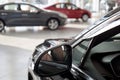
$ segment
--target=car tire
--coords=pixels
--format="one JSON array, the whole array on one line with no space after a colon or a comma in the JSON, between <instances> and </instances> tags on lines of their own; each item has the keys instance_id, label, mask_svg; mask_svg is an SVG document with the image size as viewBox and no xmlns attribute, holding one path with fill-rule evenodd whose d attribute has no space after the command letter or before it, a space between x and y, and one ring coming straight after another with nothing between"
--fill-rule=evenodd
<instances>
[{"instance_id":1,"label":"car tire","mask_svg":"<svg viewBox=\"0 0 120 80\"><path fill-rule=\"evenodd\" d=\"M53 19L49 19L47 23L47 25L50 30L54 30L58 29L59 25L59 21L57 19L51 18Z\"/></svg>"},{"instance_id":2,"label":"car tire","mask_svg":"<svg viewBox=\"0 0 120 80\"><path fill-rule=\"evenodd\" d=\"M4 31L4 24L2 20L0 20L0 33L3 29Z\"/></svg>"},{"instance_id":3,"label":"car tire","mask_svg":"<svg viewBox=\"0 0 120 80\"><path fill-rule=\"evenodd\" d=\"M82 21L85 22L87 22L89 18L90 17L86 14L85 13L82 17Z\"/></svg>"}]
</instances>

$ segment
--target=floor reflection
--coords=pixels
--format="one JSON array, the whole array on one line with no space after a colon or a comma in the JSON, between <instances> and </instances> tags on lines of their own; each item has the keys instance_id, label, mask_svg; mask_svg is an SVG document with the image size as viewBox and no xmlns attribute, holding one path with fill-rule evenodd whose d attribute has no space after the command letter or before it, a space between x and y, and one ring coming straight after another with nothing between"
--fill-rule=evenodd
<instances>
[{"instance_id":1,"label":"floor reflection","mask_svg":"<svg viewBox=\"0 0 120 80\"><path fill-rule=\"evenodd\" d=\"M27 68L28 60L30 56L32 53L31 51L15 47L8 46L4 45L0 45L0 80L26 80L27 78Z\"/></svg>"},{"instance_id":2,"label":"floor reflection","mask_svg":"<svg viewBox=\"0 0 120 80\"><path fill-rule=\"evenodd\" d=\"M30 27L28 30L27 27L16 27L6 28L6 33L1 33L0 36L1 41L0 42L0 80L27 80L27 68L28 60L32 53L35 47L42 42L43 42L44 39L53 38L63 38L72 37L78 34L79 33L89 25L89 23L74 22L73 24L71 21L71 24L68 24L64 26L57 30L53 31L47 30L49 29L38 27Z\"/></svg>"},{"instance_id":3,"label":"floor reflection","mask_svg":"<svg viewBox=\"0 0 120 80\"><path fill-rule=\"evenodd\" d=\"M51 31L47 29L35 31L30 30L22 31L16 32L18 31L6 31L8 32L1 34L5 36L11 36L18 37L21 38L19 37L24 38L30 38L31 40L31 38L35 39L39 39L52 38L65 37L70 37L75 35L81 32L81 30L82 30L84 29L76 28L61 28L61 29L53 31Z\"/></svg>"},{"instance_id":4,"label":"floor reflection","mask_svg":"<svg viewBox=\"0 0 120 80\"><path fill-rule=\"evenodd\" d=\"M30 38L39 39L53 38L57 38L62 37L62 38L66 37L70 37L74 36L79 33L90 25L90 24L86 22L87 23L83 23L75 22L77 23L73 22L75 23L68 24L62 27L61 27L57 30L52 31L47 29L47 28L44 27L44 28L40 26L37 26L33 27L35 26L31 27L30 26L28 27L18 27L20 26L14 27L9 27L11 28L7 27L6 28L6 33L2 33L2 35L7 36L12 36L17 37L28 38L32 39Z\"/></svg>"}]
</instances>

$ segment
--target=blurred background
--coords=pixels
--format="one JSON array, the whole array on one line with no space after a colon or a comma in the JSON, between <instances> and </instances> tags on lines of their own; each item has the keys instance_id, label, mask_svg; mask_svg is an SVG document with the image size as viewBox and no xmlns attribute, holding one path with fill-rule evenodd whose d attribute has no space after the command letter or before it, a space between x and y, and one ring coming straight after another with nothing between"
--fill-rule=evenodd
<instances>
[{"instance_id":1,"label":"blurred background","mask_svg":"<svg viewBox=\"0 0 120 80\"><path fill-rule=\"evenodd\" d=\"M107 13L111 10L114 9L119 6L119 4L120 0L0 0L0 4L6 3L9 2L23 2L32 4L40 8L44 8L45 7L51 5L55 3L64 2L68 2L72 3L81 8L89 10L92 14L92 16L87 22L83 22L80 20L76 21L75 19L69 19L67 20L67 24L65 25L61 28L54 31L51 31L45 28L39 26L33 27L34 26L26 27L27 26L21 27L8 27L6 28L6 32L0 33L0 80L27 80L27 66L29 57L31 56L34 51L35 47L46 39L51 38L67 38L72 37L78 34L83 30L91 25L101 17Z\"/></svg>"}]
</instances>

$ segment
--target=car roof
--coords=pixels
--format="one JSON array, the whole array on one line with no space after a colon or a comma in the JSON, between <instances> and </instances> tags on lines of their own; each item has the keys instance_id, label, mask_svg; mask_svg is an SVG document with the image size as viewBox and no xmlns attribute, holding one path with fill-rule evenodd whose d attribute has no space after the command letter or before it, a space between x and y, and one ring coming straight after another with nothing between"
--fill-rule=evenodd
<instances>
[{"instance_id":1,"label":"car roof","mask_svg":"<svg viewBox=\"0 0 120 80\"><path fill-rule=\"evenodd\" d=\"M71 4L76 6L75 4L68 2L59 2L57 3L53 3L46 6L44 7L46 8L57 5L58 4ZM77 6L77 7L78 7L79 6Z\"/></svg>"},{"instance_id":2,"label":"car roof","mask_svg":"<svg viewBox=\"0 0 120 80\"><path fill-rule=\"evenodd\" d=\"M27 2L7 2L9 3L0 4L0 7L3 7L4 5L15 4L23 4L33 6L39 9L42 9L38 7L33 4L31 4Z\"/></svg>"},{"instance_id":3,"label":"car roof","mask_svg":"<svg viewBox=\"0 0 120 80\"><path fill-rule=\"evenodd\" d=\"M47 7L52 6L59 4L72 4L74 3L66 2L57 2L59 3L55 3L47 6Z\"/></svg>"},{"instance_id":4,"label":"car roof","mask_svg":"<svg viewBox=\"0 0 120 80\"><path fill-rule=\"evenodd\" d=\"M60 3L55 3L58 4L73 4L69 2L58 2Z\"/></svg>"},{"instance_id":5,"label":"car roof","mask_svg":"<svg viewBox=\"0 0 120 80\"><path fill-rule=\"evenodd\" d=\"M106 27L111 26L111 29L117 26L118 25L120 25L120 19L119 21L120 17L120 7L119 7L114 10L110 12L101 18L89 27L81 32L82 33L78 34L79 35L74 38L77 39L78 39L84 36L84 40L86 38L90 38L98 35L106 31L107 30L109 29ZM113 26L114 21L115 23Z\"/></svg>"},{"instance_id":6,"label":"car roof","mask_svg":"<svg viewBox=\"0 0 120 80\"><path fill-rule=\"evenodd\" d=\"M24 2L10 2L6 3L0 4L1 5L13 4L23 4L32 5L30 3Z\"/></svg>"}]
</instances>

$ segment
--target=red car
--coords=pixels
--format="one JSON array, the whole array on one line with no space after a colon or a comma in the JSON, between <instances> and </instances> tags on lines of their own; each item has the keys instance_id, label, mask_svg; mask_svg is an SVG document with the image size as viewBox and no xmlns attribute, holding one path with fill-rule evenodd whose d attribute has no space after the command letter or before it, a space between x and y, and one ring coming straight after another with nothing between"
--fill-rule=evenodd
<instances>
[{"instance_id":1,"label":"red car","mask_svg":"<svg viewBox=\"0 0 120 80\"><path fill-rule=\"evenodd\" d=\"M55 4L45 8L46 9L57 11L61 12L67 15L68 18L74 18L79 19L80 18L85 22L87 22L90 17L91 19L91 14L88 10L82 9L71 3L57 3Z\"/></svg>"}]
</instances>

